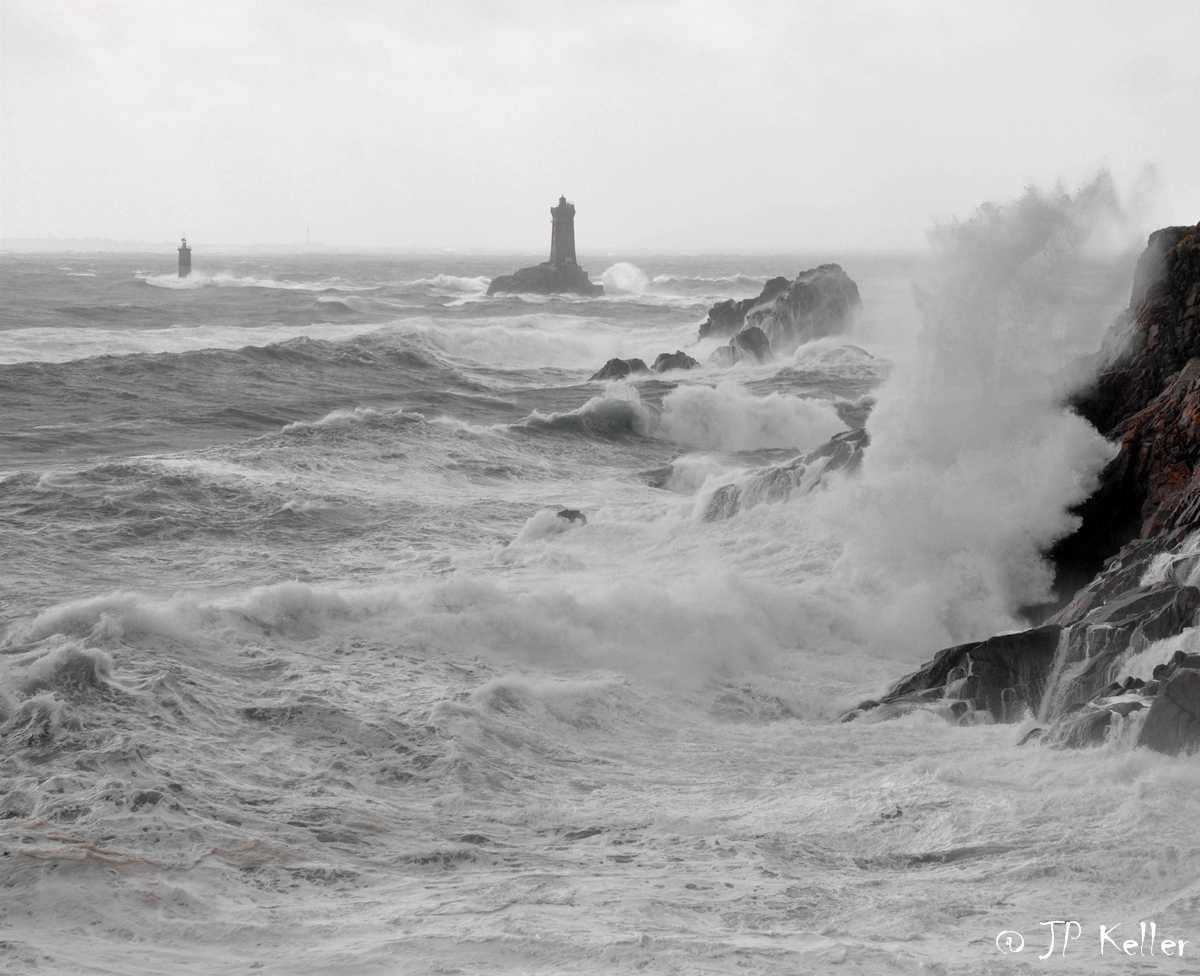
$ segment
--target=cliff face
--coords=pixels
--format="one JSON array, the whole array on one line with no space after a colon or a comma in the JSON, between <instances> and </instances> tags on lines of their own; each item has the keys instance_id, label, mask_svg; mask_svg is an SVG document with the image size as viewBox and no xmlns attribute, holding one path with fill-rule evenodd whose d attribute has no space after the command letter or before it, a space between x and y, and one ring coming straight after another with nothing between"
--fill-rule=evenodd
<instances>
[{"instance_id":1,"label":"cliff face","mask_svg":"<svg viewBox=\"0 0 1200 977\"><path fill-rule=\"evenodd\" d=\"M1050 556L1058 569L1060 594L1065 597L1099 571L1101 564L1131 540L1152 538L1174 529L1187 529L1199 523L1200 487L1194 471L1200 452L1200 367L1193 358L1200 357L1200 227L1169 227L1153 233L1136 269L1130 305L1109 334L1103 355L1109 359L1092 384L1074 398L1072 406L1108 437L1120 443L1120 451L1102 475L1100 489L1079 510L1082 526L1055 547Z\"/></svg>"},{"instance_id":2,"label":"cliff face","mask_svg":"<svg viewBox=\"0 0 1200 977\"><path fill-rule=\"evenodd\" d=\"M1170 753L1200 747L1200 657L1166 653L1151 677L1128 673L1133 656L1200 623L1200 347L1200 226L1166 228L1153 234L1137 267L1128 310L1119 319L1096 360L1103 363L1093 382L1074 397L1070 405L1120 447L1102 474L1100 489L1078 509L1081 526L1052 549L1062 606L1040 628L941 651L923 668L898 682L879 702L865 702L843 718L852 719L869 712L881 717L913 708L932 708L954 721L1013 721L1033 712L1043 725L1037 732L1058 746L1081 746L1101 742L1146 709L1145 724L1131 727L1139 743Z\"/></svg>"}]
</instances>

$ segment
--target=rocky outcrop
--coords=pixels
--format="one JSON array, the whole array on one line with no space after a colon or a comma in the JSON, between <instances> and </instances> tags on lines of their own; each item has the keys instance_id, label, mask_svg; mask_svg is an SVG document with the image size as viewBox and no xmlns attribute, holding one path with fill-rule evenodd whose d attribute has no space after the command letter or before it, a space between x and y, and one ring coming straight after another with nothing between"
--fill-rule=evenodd
<instances>
[{"instance_id":1,"label":"rocky outcrop","mask_svg":"<svg viewBox=\"0 0 1200 977\"><path fill-rule=\"evenodd\" d=\"M622 359L618 358L612 358L606 362L602 368L590 377L590 381L615 380L623 379L633 374L649 372L645 362L639 358Z\"/></svg>"},{"instance_id":2,"label":"rocky outcrop","mask_svg":"<svg viewBox=\"0 0 1200 977\"><path fill-rule=\"evenodd\" d=\"M652 367L653 371L659 373L671 370L681 370L692 369L699 366L699 362L686 353L677 349L674 353L661 353L655 359Z\"/></svg>"},{"instance_id":3,"label":"rocky outcrop","mask_svg":"<svg viewBox=\"0 0 1200 977\"><path fill-rule=\"evenodd\" d=\"M772 358L772 349L769 339L762 329L757 326L748 326L735 335L729 344L736 352L736 359L743 359L747 358L758 363L766 362Z\"/></svg>"},{"instance_id":4,"label":"rocky outcrop","mask_svg":"<svg viewBox=\"0 0 1200 977\"><path fill-rule=\"evenodd\" d=\"M747 313L756 307L770 302L792 284L784 275L768 279L763 289L757 297L740 300L726 300L718 303L711 307L706 319L699 328L699 338L732 336L744 326Z\"/></svg>"},{"instance_id":5,"label":"rocky outcrop","mask_svg":"<svg viewBox=\"0 0 1200 977\"><path fill-rule=\"evenodd\" d=\"M802 343L818 338L844 332L861 306L861 301L857 285L838 264L826 264L800 273L793 282L770 303L757 305L746 313L745 328L758 327L766 334L774 355L785 355L792 352Z\"/></svg>"},{"instance_id":6,"label":"rocky outcrop","mask_svg":"<svg viewBox=\"0 0 1200 977\"><path fill-rule=\"evenodd\" d=\"M677 350L673 353L662 352L655 359L652 367L648 369L644 361L639 358L620 359L616 358L608 360L602 368L590 377L590 381L615 380L623 379L632 375L650 372L661 373L668 371L692 369L699 366L699 362L683 351Z\"/></svg>"},{"instance_id":7,"label":"rocky outcrop","mask_svg":"<svg viewBox=\"0 0 1200 977\"><path fill-rule=\"evenodd\" d=\"M929 662L894 685L882 699L863 703L842 717L845 722L882 705L911 706L944 700L951 714L962 717L981 712L1000 722L1015 721L1027 711L1036 711L1040 705L1053 666L1061 632L1058 626L1044 626L1039 628L948 648L940 652Z\"/></svg>"},{"instance_id":8,"label":"rocky outcrop","mask_svg":"<svg viewBox=\"0 0 1200 977\"><path fill-rule=\"evenodd\" d=\"M583 269L574 263L553 264L548 261L537 265L520 269L511 275L499 275L491 281L487 294L512 293L556 294L563 293L597 296L604 294L603 286L591 282Z\"/></svg>"},{"instance_id":9,"label":"rocky outcrop","mask_svg":"<svg viewBox=\"0 0 1200 977\"><path fill-rule=\"evenodd\" d=\"M747 357L756 362L764 362L776 355L786 355L808 340L841 333L846 329L862 304L857 286L838 264L826 264L802 272L792 281L781 278L770 279L758 297L737 302L731 300L714 305L700 328L700 337L731 335L730 345L714 350L712 362L719 366L729 366Z\"/></svg>"},{"instance_id":10,"label":"rocky outcrop","mask_svg":"<svg viewBox=\"0 0 1200 977\"><path fill-rule=\"evenodd\" d=\"M1177 671L1164 685L1160 694L1155 698L1139 734L1138 744L1168 754L1194 751L1200 744L1200 669L1186 668Z\"/></svg>"},{"instance_id":11,"label":"rocky outcrop","mask_svg":"<svg viewBox=\"0 0 1200 977\"><path fill-rule=\"evenodd\" d=\"M1120 669L1127 658L1144 650L1156 641L1176 635L1192 624L1200 607L1200 591L1195 587L1166 583L1132 589L1095 608L1080 620L1065 625L1057 659L1051 700L1041 712L1046 718L1071 713L1096 697L1110 693L1112 684L1120 679Z\"/></svg>"},{"instance_id":12,"label":"rocky outcrop","mask_svg":"<svg viewBox=\"0 0 1200 977\"><path fill-rule=\"evenodd\" d=\"M1136 270L1129 309L1119 317L1094 364L1099 366L1095 380L1071 399L1071 406L1120 447L1102 474L1099 489L1078 509L1079 527L1048 554L1056 566L1059 602L1039 629L940 652L928 665L897 683L877 704L866 703L847 718L885 706L920 703L955 718L983 711L1002 721L1034 713L1041 722L1040 740L1058 746L1087 746L1110 740L1118 730L1138 732L1136 742L1167 753L1200 747L1200 667L1200 658L1178 653L1155 668L1152 680L1121 673L1134 656L1200 624L1200 433L1200 227L1170 227L1153 233ZM1004 648L1003 656L988 652L987 669L977 666L981 648Z\"/></svg>"}]
</instances>

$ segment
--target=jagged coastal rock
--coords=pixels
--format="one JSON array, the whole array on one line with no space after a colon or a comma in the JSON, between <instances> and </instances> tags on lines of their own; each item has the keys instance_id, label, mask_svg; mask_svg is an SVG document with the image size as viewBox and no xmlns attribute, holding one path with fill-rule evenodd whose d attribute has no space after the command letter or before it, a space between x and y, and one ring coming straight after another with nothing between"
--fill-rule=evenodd
<instances>
[{"instance_id":1,"label":"jagged coastal rock","mask_svg":"<svg viewBox=\"0 0 1200 977\"><path fill-rule=\"evenodd\" d=\"M1153 233L1136 269L1130 304L1106 340L1096 379L1072 398L1071 406L1121 447L1102 473L1098 490L1077 509L1081 525L1049 553L1057 569L1061 606L1036 629L945 650L891 688L880 701L863 703L843 718L852 720L868 713L880 718L915 708L933 708L955 721L1013 721L1033 713L1041 725L1024 737L1064 747L1093 746L1127 727L1138 743L1169 754L1200 748L1200 656L1166 652L1149 679L1127 672L1133 656L1200 624L1200 226L1166 228Z\"/></svg>"},{"instance_id":2,"label":"jagged coastal rock","mask_svg":"<svg viewBox=\"0 0 1200 977\"><path fill-rule=\"evenodd\" d=\"M645 362L639 358L622 359L618 358L610 358L603 367L590 377L590 381L615 380L623 379L633 374L649 372Z\"/></svg>"},{"instance_id":3,"label":"jagged coastal rock","mask_svg":"<svg viewBox=\"0 0 1200 977\"><path fill-rule=\"evenodd\" d=\"M699 362L686 353L677 349L674 353L662 353L657 356L652 367L653 371L661 373L670 370L679 370L692 369L699 366Z\"/></svg>"},{"instance_id":4,"label":"jagged coastal rock","mask_svg":"<svg viewBox=\"0 0 1200 977\"><path fill-rule=\"evenodd\" d=\"M590 381L617 380L633 375L650 372L661 373L666 371L691 369L699 366L698 361L681 350L677 350L673 353L662 353L657 356L649 370L646 364L641 358L631 358L627 359L613 358L607 361L604 366L590 377Z\"/></svg>"},{"instance_id":5,"label":"jagged coastal rock","mask_svg":"<svg viewBox=\"0 0 1200 977\"><path fill-rule=\"evenodd\" d=\"M861 306L861 298L856 284L838 264L826 264L799 273L792 282L781 276L770 279L758 297L739 301L729 300L713 305L700 329L700 338L730 335L730 344L713 352L713 363L720 366L731 365L747 357L757 362L764 362L777 355L787 355L803 343L816 338L841 333L846 329Z\"/></svg>"},{"instance_id":6,"label":"jagged coastal rock","mask_svg":"<svg viewBox=\"0 0 1200 977\"><path fill-rule=\"evenodd\" d=\"M577 263L575 247L574 224L575 206L560 195L558 204L551 208L552 224L550 259L538 265L523 268L512 274L498 276L491 281L487 295L502 293L527 293L546 294L567 293L595 296L603 294L603 286L590 282L586 272Z\"/></svg>"},{"instance_id":7,"label":"jagged coastal rock","mask_svg":"<svg viewBox=\"0 0 1200 977\"><path fill-rule=\"evenodd\" d=\"M790 286L791 282L785 276L777 276L767 281L758 297L739 300L725 300L712 306L704 323L700 327L698 336L702 339L711 336L721 337L734 335L745 323L746 314L752 309L773 299Z\"/></svg>"}]
</instances>

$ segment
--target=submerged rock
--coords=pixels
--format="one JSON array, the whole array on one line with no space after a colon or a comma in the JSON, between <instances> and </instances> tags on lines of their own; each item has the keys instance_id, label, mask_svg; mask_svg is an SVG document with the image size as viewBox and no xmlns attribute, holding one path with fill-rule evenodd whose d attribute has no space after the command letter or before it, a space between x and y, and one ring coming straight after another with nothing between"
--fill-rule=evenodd
<instances>
[{"instance_id":1,"label":"submerged rock","mask_svg":"<svg viewBox=\"0 0 1200 977\"><path fill-rule=\"evenodd\" d=\"M612 358L606 362L602 368L590 377L591 381L623 379L631 374L648 372L645 362L639 358L622 359L618 358Z\"/></svg>"}]
</instances>

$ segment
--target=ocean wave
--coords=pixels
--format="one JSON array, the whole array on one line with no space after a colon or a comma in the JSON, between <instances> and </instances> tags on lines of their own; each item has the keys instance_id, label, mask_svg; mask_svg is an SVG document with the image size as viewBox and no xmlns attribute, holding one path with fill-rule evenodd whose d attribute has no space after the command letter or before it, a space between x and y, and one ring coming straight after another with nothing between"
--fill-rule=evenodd
<instances>
[{"instance_id":1,"label":"ocean wave","mask_svg":"<svg viewBox=\"0 0 1200 977\"><path fill-rule=\"evenodd\" d=\"M630 436L644 436L652 433L656 425L655 413L644 405L635 387L625 382L610 383L604 393L593 397L580 407L570 411L546 413L535 410L526 418L511 427L519 429L578 434L606 438L616 438Z\"/></svg>"},{"instance_id":2,"label":"ocean wave","mask_svg":"<svg viewBox=\"0 0 1200 977\"><path fill-rule=\"evenodd\" d=\"M485 276L461 276L444 273L440 273L431 277L417 279L403 283L405 287L422 287L451 294L457 294L476 295L485 294L492 279Z\"/></svg>"},{"instance_id":3,"label":"ocean wave","mask_svg":"<svg viewBox=\"0 0 1200 977\"><path fill-rule=\"evenodd\" d=\"M769 448L795 448L818 445L846 426L832 405L825 401L786 395L776 392L757 397L735 381L726 380L713 387L695 384L680 385L664 398L657 434L686 446L729 451L750 451Z\"/></svg>"},{"instance_id":4,"label":"ocean wave","mask_svg":"<svg viewBox=\"0 0 1200 977\"><path fill-rule=\"evenodd\" d=\"M251 288L311 292L367 292L376 290L381 286L349 283L338 277L334 277L310 281L281 280L268 277L237 275L231 272L219 272L213 273L195 272L185 279L173 274L151 274L137 271L133 277L149 286L177 290L192 290L210 287Z\"/></svg>"},{"instance_id":5,"label":"ocean wave","mask_svg":"<svg viewBox=\"0 0 1200 977\"><path fill-rule=\"evenodd\" d=\"M670 274L659 274L652 277L651 282L654 286L674 285L693 286L734 285L748 287L752 286L760 288L765 283L766 277L759 275L751 275L739 272L728 275L710 276L694 276Z\"/></svg>"},{"instance_id":6,"label":"ocean wave","mask_svg":"<svg viewBox=\"0 0 1200 977\"><path fill-rule=\"evenodd\" d=\"M766 656L786 647L797 621L795 610L780 602L776 590L734 584L718 573L678 581L630 577L612 581L540 582L521 588L474 576L363 586L341 584L316 585L292 580L226 593L181 591L166 597L138 591L118 591L57 604L12 625L0 639L0 648L9 656L31 655L30 661L69 641L77 647L127 654L130 646L151 648L167 639L187 647L212 648L252 640L282 647L348 633L383 642L393 649L421 649L423 654L463 659L485 654L498 662L555 663L622 669L674 685L701 686L715 671ZM120 679L119 660L112 673Z\"/></svg>"},{"instance_id":7,"label":"ocean wave","mask_svg":"<svg viewBox=\"0 0 1200 977\"><path fill-rule=\"evenodd\" d=\"M793 366L839 371L866 372L877 375L886 373L888 362L860 346L845 342L833 337L823 337L799 346L791 360Z\"/></svg>"},{"instance_id":8,"label":"ocean wave","mask_svg":"<svg viewBox=\"0 0 1200 977\"><path fill-rule=\"evenodd\" d=\"M65 363L93 358L185 353L209 350L235 350L257 346L264 347L294 339L307 338L329 341L344 341L375 332L381 328L378 323L318 323L302 325L283 325L244 327L229 325L172 326L163 328L127 329L90 327L86 329L30 327L4 330L4 345L0 350L0 366L33 363Z\"/></svg>"},{"instance_id":9,"label":"ocean wave","mask_svg":"<svg viewBox=\"0 0 1200 977\"><path fill-rule=\"evenodd\" d=\"M287 424L282 429L282 434L293 434L323 430L347 430L359 428L387 428L424 423L427 417L420 412L401 409L382 409L358 406L353 408L339 408L314 421L299 421Z\"/></svg>"},{"instance_id":10,"label":"ocean wave","mask_svg":"<svg viewBox=\"0 0 1200 977\"><path fill-rule=\"evenodd\" d=\"M456 322L406 323L393 327L398 335L417 338L449 357L489 368L544 368L551 367L595 370L595 363L602 363L615 353L620 343L629 340L630 330L608 320L547 313L526 314L514 316L464 319Z\"/></svg>"}]
</instances>

